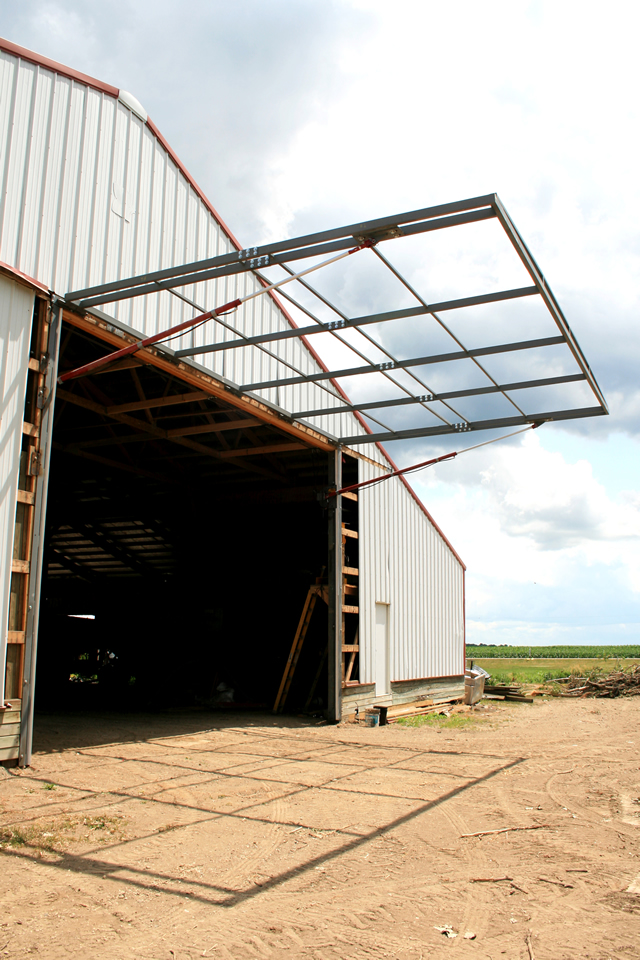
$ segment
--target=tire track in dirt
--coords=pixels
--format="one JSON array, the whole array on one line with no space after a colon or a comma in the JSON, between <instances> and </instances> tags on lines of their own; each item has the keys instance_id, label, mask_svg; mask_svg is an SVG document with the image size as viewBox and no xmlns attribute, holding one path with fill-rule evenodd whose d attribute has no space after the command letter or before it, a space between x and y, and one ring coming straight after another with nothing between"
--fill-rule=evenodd
<instances>
[{"instance_id":1,"label":"tire track in dirt","mask_svg":"<svg viewBox=\"0 0 640 960\"><path fill-rule=\"evenodd\" d=\"M491 869L490 860L480 844L458 840L463 846L465 858L467 862L467 889L465 895L465 905L459 925L459 935L453 946L454 953L459 952L464 942L464 934L468 931L475 933L482 940L489 930L490 918L490 893L484 884L470 884L471 877L487 875ZM471 827L462 815L449 808L441 811L442 815L447 819L459 837L465 833L471 832Z\"/></svg>"}]
</instances>

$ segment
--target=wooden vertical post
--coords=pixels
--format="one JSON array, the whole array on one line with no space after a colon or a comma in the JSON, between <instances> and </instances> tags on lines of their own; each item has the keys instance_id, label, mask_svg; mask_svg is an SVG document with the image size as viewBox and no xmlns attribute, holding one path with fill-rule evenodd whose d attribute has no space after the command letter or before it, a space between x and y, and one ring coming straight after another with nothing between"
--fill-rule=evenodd
<instances>
[{"instance_id":1,"label":"wooden vertical post","mask_svg":"<svg viewBox=\"0 0 640 960\"><path fill-rule=\"evenodd\" d=\"M327 719L337 723L341 718L342 666L342 585L343 581L342 568L342 497L331 497L328 502L328 686ZM342 482L342 453L340 449L329 453L329 488L340 489Z\"/></svg>"}]
</instances>

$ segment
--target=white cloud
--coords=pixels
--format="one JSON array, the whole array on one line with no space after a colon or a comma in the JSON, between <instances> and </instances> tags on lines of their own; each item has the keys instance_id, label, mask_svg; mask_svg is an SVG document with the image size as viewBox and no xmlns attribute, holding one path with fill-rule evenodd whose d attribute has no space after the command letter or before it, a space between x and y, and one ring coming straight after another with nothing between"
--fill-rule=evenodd
<instances>
[{"instance_id":1,"label":"white cloud","mask_svg":"<svg viewBox=\"0 0 640 960\"><path fill-rule=\"evenodd\" d=\"M585 459L569 464L560 453L545 451L536 433L530 433L520 443L507 446L494 445L414 476L414 486L468 565L469 642L510 642L521 643L638 642L640 635L640 494L630 490L613 499L594 477L591 466Z\"/></svg>"}]
</instances>

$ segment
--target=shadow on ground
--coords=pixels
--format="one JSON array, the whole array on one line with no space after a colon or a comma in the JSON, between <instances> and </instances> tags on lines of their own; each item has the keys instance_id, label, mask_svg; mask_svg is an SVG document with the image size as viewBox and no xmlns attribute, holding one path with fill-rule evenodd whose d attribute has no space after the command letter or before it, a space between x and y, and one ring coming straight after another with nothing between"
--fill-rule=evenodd
<instances>
[{"instance_id":1,"label":"shadow on ground","mask_svg":"<svg viewBox=\"0 0 640 960\"><path fill-rule=\"evenodd\" d=\"M34 752L52 753L108 744L139 742L148 740L235 728L250 730L254 728L293 729L314 727L328 724L319 718L274 715L273 713L186 710L147 713L81 712L77 711L36 713L34 728Z\"/></svg>"}]
</instances>

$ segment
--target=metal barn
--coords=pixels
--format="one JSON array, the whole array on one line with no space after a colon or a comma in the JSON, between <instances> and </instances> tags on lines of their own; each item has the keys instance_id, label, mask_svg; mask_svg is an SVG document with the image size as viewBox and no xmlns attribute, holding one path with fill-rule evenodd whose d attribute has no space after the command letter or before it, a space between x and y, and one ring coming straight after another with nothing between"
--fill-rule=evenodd
<instances>
[{"instance_id":1,"label":"metal barn","mask_svg":"<svg viewBox=\"0 0 640 960\"><path fill-rule=\"evenodd\" d=\"M0 682L0 760L30 763L35 695L42 704L137 708L189 702L254 707L267 704L321 710L334 721L360 707L462 695L464 687L464 564L401 475L349 492L348 487L387 476L396 469L380 443L386 439L461 433L607 412L601 393L544 279L495 195L255 248L242 249L134 96L3 40L0 44L0 357L2 390L0 432ZM490 220L506 232L527 278L525 287L428 305L376 248L383 241ZM277 276L293 276L302 261L367 249L416 299L384 313L351 319L307 280L298 280L302 298L267 289ZM525 341L468 347L440 320L440 313L536 297L553 325ZM453 352L400 360L368 335L366 325L434 317L455 342ZM341 331L351 328L369 340L373 354L359 367L328 370L310 344L318 331L354 350ZM486 380L457 391L434 393L423 372L462 359ZM527 357L526 371L542 371L551 350L555 375L502 384L480 358ZM340 376L376 375L394 391L352 403L339 386ZM491 395L509 408L478 419L460 412L457 399ZM552 389L542 413L527 413L513 398L516 391ZM420 413L424 422L391 428L379 411ZM582 389L564 409L553 409L557 390ZM578 407L587 391L597 405Z\"/></svg>"}]
</instances>

